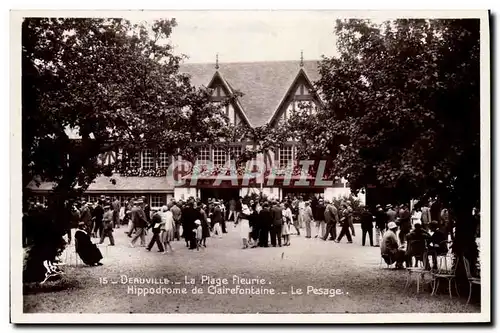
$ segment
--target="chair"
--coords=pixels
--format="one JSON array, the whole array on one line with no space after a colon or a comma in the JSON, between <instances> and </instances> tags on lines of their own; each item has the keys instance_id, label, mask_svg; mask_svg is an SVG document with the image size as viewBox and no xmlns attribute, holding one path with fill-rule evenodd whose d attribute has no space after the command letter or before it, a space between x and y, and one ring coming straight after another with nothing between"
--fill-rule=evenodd
<instances>
[{"instance_id":1,"label":"chair","mask_svg":"<svg viewBox=\"0 0 500 333\"><path fill-rule=\"evenodd\" d=\"M468 260L464 256L463 259L467 276L469 283L469 294L466 305L467 304L469 304L472 292L472 288L473 284L481 286L481 282L480 278L472 276L470 268L470 264Z\"/></svg>"},{"instance_id":2,"label":"chair","mask_svg":"<svg viewBox=\"0 0 500 333\"><path fill-rule=\"evenodd\" d=\"M426 245L425 240L415 240L409 242L407 252L409 259L410 263L412 263L412 258L415 257L416 262L417 266L419 261L422 263L422 267L406 267L408 273L406 283L404 288L405 290L410 286L411 282L413 276L416 276L417 286L417 295L420 290L420 279L424 280L425 273L431 273L431 271L427 269L429 265L428 260L428 254L426 250ZM432 278L431 280L427 283L432 283Z\"/></svg>"},{"instance_id":3,"label":"chair","mask_svg":"<svg viewBox=\"0 0 500 333\"><path fill-rule=\"evenodd\" d=\"M458 287L456 281L456 270L459 263L459 260L457 260L454 266L455 267L452 267L450 271L443 271L442 269L438 269L438 271L434 272L432 272L433 282L433 290L431 294L431 295L435 295L439 287L439 282L442 278L443 279L448 281L448 287L450 298L452 298L452 291L451 284L453 280L455 283L455 289L458 296L460 296L458 289Z\"/></svg>"}]
</instances>

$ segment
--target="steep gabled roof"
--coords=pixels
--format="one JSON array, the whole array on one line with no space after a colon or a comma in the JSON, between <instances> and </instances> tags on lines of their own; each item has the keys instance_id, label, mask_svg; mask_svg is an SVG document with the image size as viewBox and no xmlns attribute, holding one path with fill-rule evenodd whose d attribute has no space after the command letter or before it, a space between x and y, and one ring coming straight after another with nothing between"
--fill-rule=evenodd
<instances>
[{"instance_id":1,"label":"steep gabled roof","mask_svg":"<svg viewBox=\"0 0 500 333\"><path fill-rule=\"evenodd\" d=\"M219 63L219 73L233 90L241 92L244 96L239 98L240 103L246 116L249 121L251 126L256 127L264 125L272 118L290 87L294 81L300 69L300 61L270 61L268 62L255 62ZM192 84L196 86L208 86L212 79L216 71L214 64L206 63L202 64L183 64L180 69L180 72L188 74L191 78ZM318 61L304 61L303 69L309 80L313 82L319 78L318 67Z\"/></svg>"}]
</instances>

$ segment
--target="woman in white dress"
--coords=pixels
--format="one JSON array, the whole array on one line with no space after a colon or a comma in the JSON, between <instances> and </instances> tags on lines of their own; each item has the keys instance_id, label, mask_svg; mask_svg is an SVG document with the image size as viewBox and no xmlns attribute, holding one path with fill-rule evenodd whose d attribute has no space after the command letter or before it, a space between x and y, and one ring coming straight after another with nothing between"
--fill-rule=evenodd
<instances>
[{"instance_id":1,"label":"woman in white dress","mask_svg":"<svg viewBox=\"0 0 500 333\"><path fill-rule=\"evenodd\" d=\"M293 217L290 205L287 203L284 204L285 208L283 211L283 219L282 230L281 234L283 238L284 244L284 246L289 246L290 244L290 227L293 223Z\"/></svg>"},{"instance_id":2,"label":"woman in white dress","mask_svg":"<svg viewBox=\"0 0 500 333\"><path fill-rule=\"evenodd\" d=\"M249 216L250 218L251 213L250 208L249 208L246 200L245 199L242 203L242 207L241 212L238 217L238 221L239 222L235 223L240 225L240 236L242 239L243 245L243 249L249 248L248 247L248 241L250 233Z\"/></svg>"},{"instance_id":3,"label":"woman in white dress","mask_svg":"<svg viewBox=\"0 0 500 333\"><path fill-rule=\"evenodd\" d=\"M170 251L173 252L172 245L171 247L171 242L174 238L175 228L175 224L172 212L170 211L168 206L163 206L159 214L162 220L160 229L162 230L161 236L161 240L164 245L164 250L165 248L164 254L168 253L168 248L170 248Z\"/></svg>"}]
</instances>

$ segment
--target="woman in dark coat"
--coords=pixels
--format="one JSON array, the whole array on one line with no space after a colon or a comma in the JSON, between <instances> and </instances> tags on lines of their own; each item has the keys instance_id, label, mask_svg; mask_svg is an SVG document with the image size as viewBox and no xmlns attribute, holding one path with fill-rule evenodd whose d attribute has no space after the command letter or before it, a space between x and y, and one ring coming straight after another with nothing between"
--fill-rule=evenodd
<instances>
[{"instance_id":1,"label":"woman in dark coat","mask_svg":"<svg viewBox=\"0 0 500 333\"><path fill-rule=\"evenodd\" d=\"M260 227L259 223L258 214L256 210L256 203L252 203L251 206L251 214L249 218L249 222L251 230L251 237L253 241L253 243L252 247L257 247L258 245L259 236L260 232Z\"/></svg>"},{"instance_id":2,"label":"woman in dark coat","mask_svg":"<svg viewBox=\"0 0 500 333\"><path fill-rule=\"evenodd\" d=\"M95 244L93 244L90 237L85 229L85 222L79 222L78 229L75 234L75 241L76 251L84 263L89 266L102 265L100 261L103 257L100 251Z\"/></svg>"},{"instance_id":3,"label":"woman in dark coat","mask_svg":"<svg viewBox=\"0 0 500 333\"><path fill-rule=\"evenodd\" d=\"M207 214L205 210L207 208L200 204L198 208L199 208L200 214L200 218L202 230L202 243L203 247L206 247L206 238L211 236L210 235L210 228L208 223Z\"/></svg>"}]
</instances>

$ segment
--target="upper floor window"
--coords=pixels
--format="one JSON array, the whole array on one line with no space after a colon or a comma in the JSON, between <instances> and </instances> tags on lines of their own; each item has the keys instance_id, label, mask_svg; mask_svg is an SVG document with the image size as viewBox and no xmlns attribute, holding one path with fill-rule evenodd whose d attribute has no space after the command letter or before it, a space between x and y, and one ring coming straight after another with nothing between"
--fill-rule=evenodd
<instances>
[{"instance_id":1,"label":"upper floor window","mask_svg":"<svg viewBox=\"0 0 500 333\"><path fill-rule=\"evenodd\" d=\"M141 167L144 169L151 169L155 167L154 152L152 149L146 149L141 152Z\"/></svg>"},{"instance_id":2,"label":"upper floor window","mask_svg":"<svg viewBox=\"0 0 500 333\"><path fill-rule=\"evenodd\" d=\"M161 168L168 168L169 164L169 157L166 151L159 151L158 156L158 167Z\"/></svg>"},{"instance_id":3,"label":"upper floor window","mask_svg":"<svg viewBox=\"0 0 500 333\"><path fill-rule=\"evenodd\" d=\"M140 166L140 157L138 152L135 152L131 151L127 153L128 157L128 166L131 168L139 168Z\"/></svg>"},{"instance_id":4,"label":"upper floor window","mask_svg":"<svg viewBox=\"0 0 500 333\"><path fill-rule=\"evenodd\" d=\"M223 148L219 148L217 147L213 149L213 161L214 165L221 166L223 166L226 162L226 152Z\"/></svg>"},{"instance_id":5,"label":"upper floor window","mask_svg":"<svg viewBox=\"0 0 500 333\"><path fill-rule=\"evenodd\" d=\"M197 160L201 163L205 163L211 160L210 151L210 147L208 146L204 147L202 147L200 148Z\"/></svg>"},{"instance_id":6,"label":"upper floor window","mask_svg":"<svg viewBox=\"0 0 500 333\"><path fill-rule=\"evenodd\" d=\"M229 160L237 161L240 156L241 156L242 152L242 148L240 146L236 146L234 147L230 147L229 154Z\"/></svg>"},{"instance_id":7,"label":"upper floor window","mask_svg":"<svg viewBox=\"0 0 500 333\"><path fill-rule=\"evenodd\" d=\"M279 166L281 168L285 168L292 165L294 159L293 152L294 154L293 146L283 146L278 149Z\"/></svg>"}]
</instances>

